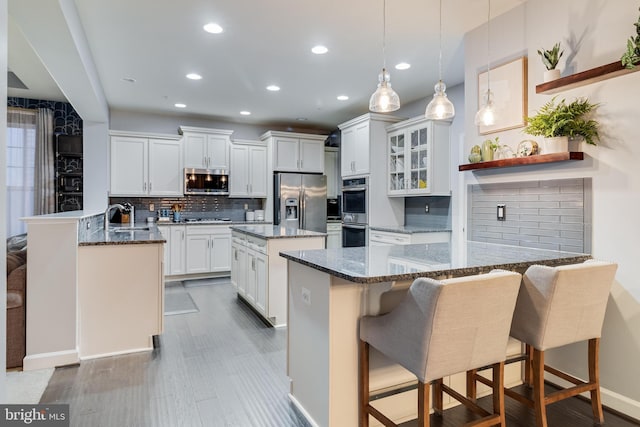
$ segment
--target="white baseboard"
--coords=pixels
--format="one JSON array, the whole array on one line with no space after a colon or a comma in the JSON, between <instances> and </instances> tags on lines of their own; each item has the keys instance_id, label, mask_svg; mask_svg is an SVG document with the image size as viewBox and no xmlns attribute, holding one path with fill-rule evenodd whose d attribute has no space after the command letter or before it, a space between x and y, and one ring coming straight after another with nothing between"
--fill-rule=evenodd
<instances>
[{"instance_id":1,"label":"white baseboard","mask_svg":"<svg viewBox=\"0 0 640 427\"><path fill-rule=\"evenodd\" d=\"M602 403L605 406L637 420L640 420L640 402L629 398L613 391L607 389L601 386L600 388ZM570 387L575 385L545 371L545 380L562 387ZM581 394L583 396L589 399L590 397L589 391Z\"/></svg>"},{"instance_id":2,"label":"white baseboard","mask_svg":"<svg viewBox=\"0 0 640 427\"><path fill-rule=\"evenodd\" d=\"M23 359L23 370L25 371L42 369L79 363L80 360L78 348L74 350L70 350L54 352L29 355Z\"/></svg>"},{"instance_id":3,"label":"white baseboard","mask_svg":"<svg viewBox=\"0 0 640 427\"><path fill-rule=\"evenodd\" d=\"M133 353L142 352L153 351L153 346L149 347L145 347L136 349L131 349L113 352L98 354L91 355L87 356L81 356L79 360L89 360L99 358L114 356Z\"/></svg>"},{"instance_id":4,"label":"white baseboard","mask_svg":"<svg viewBox=\"0 0 640 427\"><path fill-rule=\"evenodd\" d=\"M290 400L294 405L296 409L307 421L312 427L319 427L319 424L315 422L311 416L297 400L290 392L288 396Z\"/></svg>"}]
</instances>

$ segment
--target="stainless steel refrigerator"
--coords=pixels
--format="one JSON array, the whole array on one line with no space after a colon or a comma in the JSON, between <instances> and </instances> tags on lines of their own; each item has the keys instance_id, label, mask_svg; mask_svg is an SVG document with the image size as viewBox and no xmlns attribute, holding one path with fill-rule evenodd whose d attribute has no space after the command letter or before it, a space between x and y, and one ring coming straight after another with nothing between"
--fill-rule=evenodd
<instances>
[{"instance_id":1,"label":"stainless steel refrigerator","mask_svg":"<svg viewBox=\"0 0 640 427\"><path fill-rule=\"evenodd\" d=\"M326 176L317 174L274 173L274 224L292 228L296 228L320 232L326 232Z\"/></svg>"}]
</instances>

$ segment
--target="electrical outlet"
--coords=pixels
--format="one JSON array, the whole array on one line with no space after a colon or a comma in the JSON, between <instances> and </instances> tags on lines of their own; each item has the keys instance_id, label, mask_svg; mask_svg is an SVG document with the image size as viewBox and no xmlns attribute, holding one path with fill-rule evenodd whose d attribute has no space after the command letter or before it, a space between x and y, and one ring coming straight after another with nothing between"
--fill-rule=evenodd
<instances>
[{"instance_id":1,"label":"electrical outlet","mask_svg":"<svg viewBox=\"0 0 640 427\"><path fill-rule=\"evenodd\" d=\"M91 225L91 223L89 222L86 223L86 228L87 230L90 229Z\"/></svg>"},{"instance_id":2,"label":"electrical outlet","mask_svg":"<svg viewBox=\"0 0 640 427\"><path fill-rule=\"evenodd\" d=\"M503 204L498 204L497 207L497 220L500 221L505 221L505 215L506 217L505 209L505 205Z\"/></svg>"},{"instance_id":3,"label":"electrical outlet","mask_svg":"<svg viewBox=\"0 0 640 427\"><path fill-rule=\"evenodd\" d=\"M247 210L248 208L248 204L245 203L244 206L244 210Z\"/></svg>"},{"instance_id":4,"label":"electrical outlet","mask_svg":"<svg viewBox=\"0 0 640 427\"><path fill-rule=\"evenodd\" d=\"M304 287L303 286L301 290L302 300L305 304L310 306L311 304L311 294L310 290Z\"/></svg>"},{"instance_id":5,"label":"electrical outlet","mask_svg":"<svg viewBox=\"0 0 640 427\"><path fill-rule=\"evenodd\" d=\"M425 206L425 213L429 213L429 206L427 203Z\"/></svg>"},{"instance_id":6,"label":"electrical outlet","mask_svg":"<svg viewBox=\"0 0 640 427\"><path fill-rule=\"evenodd\" d=\"M153 211L152 212L155 210L155 206L154 203L150 203L149 206L149 211Z\"/></svg>"}]
</instances>

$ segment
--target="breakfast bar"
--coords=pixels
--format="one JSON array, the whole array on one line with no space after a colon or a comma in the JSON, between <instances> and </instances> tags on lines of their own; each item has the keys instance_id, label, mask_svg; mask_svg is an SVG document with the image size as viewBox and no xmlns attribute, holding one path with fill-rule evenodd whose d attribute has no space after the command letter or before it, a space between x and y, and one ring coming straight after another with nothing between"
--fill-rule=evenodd
<instances>
[{"instance_id":1,"label":"breakfast bar","mask_svg":"<svg viewBox=\"0 0 640 427\"><path fill-rule=\"evenodd\" d=\"M486 273L496 268L522 272L534 264L554 266L579 263L591 258L588 254L528 248L467 241L459 248L446 243L376 246L283 252L279 254L288 260L288 347L287 372L291 381L289 398L312 425L327 426L358 425L357 385L358 359L358 319L364 315L375 315L388 312L401 300L414 279L419 277L446 278ZM416 378L402 368L389 362L380 354L372 354L370 392L381 393L397 387L410 385ZM413 391L380 401L380 408L396 422L402 422L414 418L416 397ZM514 371L505 371L506 386L515 385L520 381L520 369L516 366ZM443 380L450 386L459 388L464 385L464 378L457 375ZM520 352L519 342L513 342L507 352Z\"/></svg>"}]
</instances>

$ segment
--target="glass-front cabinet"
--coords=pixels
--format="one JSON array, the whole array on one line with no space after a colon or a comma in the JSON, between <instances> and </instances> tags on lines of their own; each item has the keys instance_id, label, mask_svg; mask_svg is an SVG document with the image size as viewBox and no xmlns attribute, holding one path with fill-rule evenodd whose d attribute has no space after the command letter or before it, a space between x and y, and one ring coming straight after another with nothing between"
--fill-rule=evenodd
<instances>
[{"instance_id":1,"label":"glass-front cabinet","mask_svg":"<svg viewBox=\"0 0 640 427\"><path fill-rule=\"evenodd\" d=\"M388 196L438 195L450 195L450 176L449 122L442 122L428 121L423 117L419 117L387 126L388 138Z\"/></svg>"}]
</instances>

